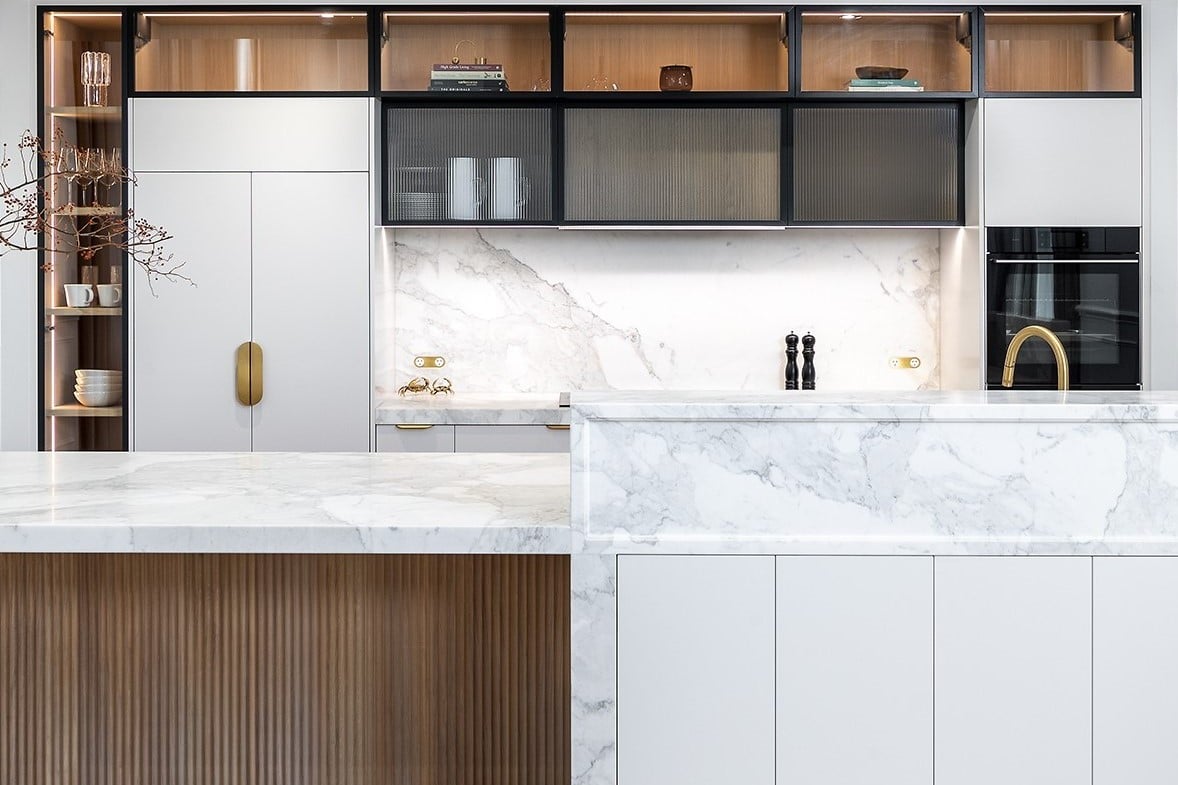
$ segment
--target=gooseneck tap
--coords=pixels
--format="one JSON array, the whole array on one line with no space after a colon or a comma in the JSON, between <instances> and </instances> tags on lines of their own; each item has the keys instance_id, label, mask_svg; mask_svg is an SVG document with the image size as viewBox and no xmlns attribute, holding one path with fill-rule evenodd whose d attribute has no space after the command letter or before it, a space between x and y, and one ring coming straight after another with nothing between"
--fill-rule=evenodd
<instances>
[{"instance_id":1,"label":"gooseneck tap","mask_svg":"<svg viewBox=\"0 0 1178 785\"><path fill-rule=\"evenodd\" d=\"M1013 387L1015 367L1018 355L1023 344L1031 338L1039 338L1046 342L1052 351L1057 365L1057 389L1063 391L1069 389L1069 365L1063 344L1055 333L1041 325L1030 325L1018 331L1012 339L1008 347L1005 358L1001 385L1006 388Z\"/></svg>"}]
</instances>

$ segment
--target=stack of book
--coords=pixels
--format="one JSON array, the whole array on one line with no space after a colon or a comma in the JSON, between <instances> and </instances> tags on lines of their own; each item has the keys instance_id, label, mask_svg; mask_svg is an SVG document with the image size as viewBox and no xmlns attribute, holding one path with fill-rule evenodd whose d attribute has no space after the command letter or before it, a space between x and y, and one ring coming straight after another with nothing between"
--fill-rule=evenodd
<instances>
[{"instance_id":1,"label":"stack of book","mask_svg":"<svg viewBox=\"0 0 1178 785\"><path fill-rule=\"evenodd\" d=\"M442 64L434 64L431 69L429 91L474 92L505 92L509 90L502 64L459 64L446 63Z\"/></svg>"},{"instance_id":2,"label":"stack of book","mask_svg":"<svg viewBox=\"0 0 1178 785\"><path fill-rule=\"evenodd\" d=\"M848 92L924 92L924 87L918 80L912 79L861 79L857 78L851 80L848 85Z\"/></svg>"}]
</instances>

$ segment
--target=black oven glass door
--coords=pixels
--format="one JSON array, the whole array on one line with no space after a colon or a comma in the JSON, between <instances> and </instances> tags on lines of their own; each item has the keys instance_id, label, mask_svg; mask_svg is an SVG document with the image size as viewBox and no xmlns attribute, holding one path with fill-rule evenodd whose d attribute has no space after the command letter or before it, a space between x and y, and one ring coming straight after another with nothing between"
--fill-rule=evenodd
<instances>
[{"instance_id":1,"label":"black oven glass door","mask_svg":"<svg viewBox=\"0 0 1178 785\"><path fill-rule=\"evenodd\" d=\"M988 271L987 386L999 386L1006 349L1016 332L1029 325L1042 325L1059 336L1069 360L1072 387L1092 389L1132 387L1140 383L1140 299L1139 266L1138 260L1046 261L991 259ZM1016 363L1015 388L1054 388L1057 382L1054 356L1045 342L1034 338L1024 344Z\"/></svg>"}]
</instances>

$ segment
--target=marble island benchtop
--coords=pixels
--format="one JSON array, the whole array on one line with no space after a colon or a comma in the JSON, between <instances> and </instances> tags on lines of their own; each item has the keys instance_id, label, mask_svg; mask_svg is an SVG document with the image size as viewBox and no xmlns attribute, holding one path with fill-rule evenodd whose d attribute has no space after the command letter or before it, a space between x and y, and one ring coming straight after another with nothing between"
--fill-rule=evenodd
<instances>
[{"instance_id":1,"label":"marble island benchtop","mask_svg":"<svg viewBox=\"0 0 1178 785\"><path fill-rule=\"evenodd\" d=\"M568 456L527 454L407 455L308 453L0 453L0 551L98 552L471 553L569 553L569 465Z\"/></svg>"},{"instance_id":2,"label":"marble island benchtop","mask_svg":"<svg viewBox=\"0 0 1178 785\"><path fill-rule=\"evenodd\" d=\"M1072 553L1178 554L1178 392L959 392L855 393L794 391L759 394L608 393L574 395L572 446L572 524L575 549L600 552L737 553L971 554Z\"/></svg>"},{"instance_id":3,"label":"marble island benchtop","mask_svg":"<svg viewBox=\"0 0 1178 785\"><path fill-rule=\"evenodd\" d=\"M564 553L606 556L617 553L1178 553L1178 393L989 392L821 393L573 393L571 455L419 454L56 454L0 453L0 551Z\"/></svg>"}]
</instances>

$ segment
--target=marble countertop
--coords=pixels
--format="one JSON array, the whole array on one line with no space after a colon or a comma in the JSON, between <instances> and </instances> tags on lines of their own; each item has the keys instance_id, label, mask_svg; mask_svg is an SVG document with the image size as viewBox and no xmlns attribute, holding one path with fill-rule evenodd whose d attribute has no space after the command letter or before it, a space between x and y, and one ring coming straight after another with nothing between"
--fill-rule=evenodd
<instances>
[{"instance_id":1,"label":"marble countertop","mask_svg":"<svg viewBox=\"0 0 1178 785\"><path fill-rule=\"evenodd\" d=\"M429 553L569 553L569 459L564 455L445 454L433 455L252 453L0 453L0 551L78 552Z\"/></svg>"},{"instance_id":2,"label":"marble countertop","mask_svg":"<svg viewBox=\"0 0 1178 785\"><path fill-rule=\"evenodd\" d=\"M376 424L495 425L529 425L566 424L570 422L570 408L559 406L559 393L457 393L450 395L420 395L394 396L378 399L376 403Z\"/></svg>"},{"instance_id":3,"label":"marble countertop","mask_svg":"<svg viewBox=\"0 0 1178 785\"><path fill-rule=\"evenodd\" d=\"M1178 391L991 391L845 392L807 391L735 392L633 392L573 393L572 402L575 413L586 419L617 420L765 420L770 421L985 422L1178 422Z\"/></svg>"}]
</instances>

